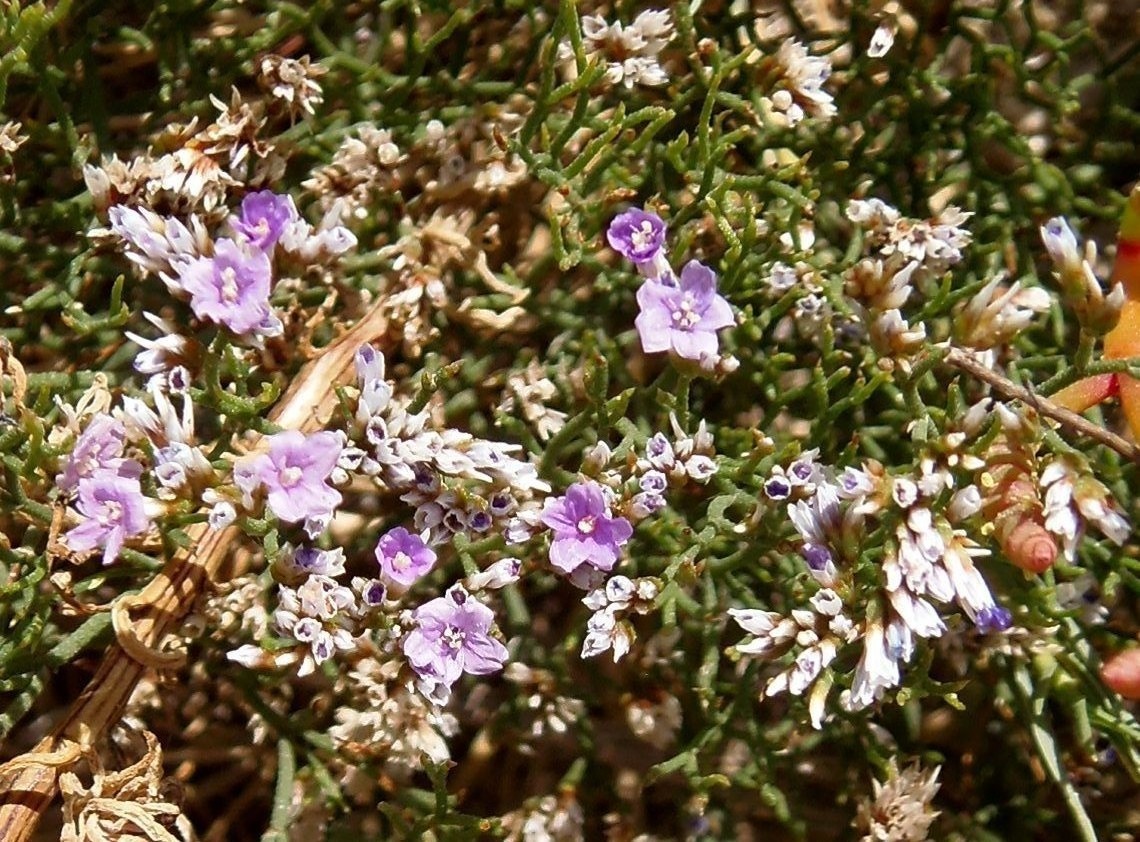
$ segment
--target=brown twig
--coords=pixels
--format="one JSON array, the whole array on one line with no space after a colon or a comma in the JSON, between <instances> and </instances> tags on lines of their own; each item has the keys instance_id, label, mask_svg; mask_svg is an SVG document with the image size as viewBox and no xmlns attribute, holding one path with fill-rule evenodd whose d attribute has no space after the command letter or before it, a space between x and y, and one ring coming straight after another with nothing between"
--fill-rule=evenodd
<instances>
[{"instance_id":1,"label":"brown twig","mask_svg":"<svg viewBox=\"0 0 1140 842\"><path fill-rule=\"evenodd\" d=\"M1076 433L1095 440L1116 451L1128 459L1140 462L1140 448L1122 437L1086 419L1077 413L1055 404L1048 399L1012 382L1007 378L984 365L968 353L958 348L950 347L943 358L945 362L988 384L1005 397L1018 400Z\"/></svg>"},{"instance_id":2,"label":"brown twig","mask_svg":"<svg viewBox=\"0 0 1140 842\"><path fill-rule=\"evenodd\" d=\"M191 607L241 541L241 533L237 526L215 531L202 522L189 528L190 548L179 550L141 592L130 600L131 618L120 630L131 639L117 641L103 659L99 669L52 735L43 739L31 751L0 768L0 841L26 842L57 792L62 766L48 759L79 754L74 749L95 743L120 718L126 702L148 668L131 654L160 653L162 640ZM338 406L334 388L352 379L354 353L364 343L380 340L387 333L387 320L381 309L382 300L372 307L354 328L342 336L305 367L269 417L282 428L310 431L323 428Z\"/></svg>"}]
</instances>

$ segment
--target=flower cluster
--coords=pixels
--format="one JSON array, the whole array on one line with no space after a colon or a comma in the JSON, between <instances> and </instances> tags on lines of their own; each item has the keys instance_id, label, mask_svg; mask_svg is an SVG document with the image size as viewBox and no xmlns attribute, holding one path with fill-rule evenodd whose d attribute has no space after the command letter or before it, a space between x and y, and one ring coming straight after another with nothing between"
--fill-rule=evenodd
<instances>
[{"instance_id":1,"label":"flower cluster","mask_svg":"<svg viewBox=\"0 0 1140 842\"><path fill-rule=\"evenodd\" d=\"M175 297L186 301L194 315L203 321L219 325L247 344L258 347L267 338L282 335L282 320L270 300L282 268L288 265L325 263L336 258L355 246L355 235L339 224L339 208L331 209L317 229L300 216L291 197L264 190L250 193L242 201L239 213L227 220L232 237L211 238L206 225L193 214L186 223L175 217L162 216L143 206L114 205L109 208L110 234L123 244L127 255L142 271L156 274ZM145 349L136 359L136 370L153 375L193 358L196 340L184 336L170 321L147 314L148 320L166 334L157 340L131 335Z\"/></svg>"},{"instance_id":2,"label":"flower cluster","mask_svg":"<svg viewBox=\"0 0 1140 842\"><path fill-rule=\"evenodd\" d=\"M935 506L944 490L955 485L951 471L927 460L919 477L889 476L877 463L838 471L818 463L816 451L808 451L785 467L774 466L763 486L765 497L772 502L787 501L787 514L802 543L799 552L820 589L810 601L812 610L796 609L789 618L773 612L749 610L732 614L743 627L757 638L736 647L738 652L772 658L785 653L795 641L801 648L793 668L770 679L764 692L769 695L787 690L796 696L807 690L844 645L863 639L863 654L841 703L850 711L866 707L899 682L902 668L914 655L916 638L937 638L948 630L935 604L956 604L982 634L1006 630L1013 623L1011 613L996 602L975 561L990 554L953 523L975 515L981 508L981 495L973 485L956 490L942 513ZM854 622L843 615L839 591L847 593L858 558L851 554L872 520L891 525L893 538L882 549L878 582L865 597L879 608L872 617ZM820 728L829 681L810 700L812 724Z\"/></svg>"},{"instance_id":3,"label":"flower cluster","mask_svg":"<svg viewBox=\"0 0 1140 842\"><path fill-rule=\"evenodd\" d=\"M606 66L605 79L612 84L623 84L628 89L637 84L651 86L665 85L669 77L659 62L659 55L672 38L673 28L668 10L647 10L640 13L630 25L617 22L610 24L600 15L585 15L581 20L585 54L589 61L603 61ZM558 47L557 60L565 67L573 67L574 59L573 49L568 41L563 41Z\"/></svg>"},{"instance_id":4,"label":"flower cluster","mask_svg":"<svg viewBox=\"0 0 1140 842\"><path fill-rule=\"evenodd\" d=\"M616 663L627 653L635 638L633 627L628 621L622 619L622 615L631 610L639 614L646 614L651 610L660 591L660 582L653 578L645 577L634 580L619 574L608 579L603 586L590 591L581 601L594 612L587 624L587 633L581 649L581 657L590 658L612 649L613 659Z\"/></svg>"},{"instance_id":5,"label":"flower cluster","mask_svg":"<svg viewBox=\"0 0 1140 842\"><path fill-rule=\"evenodd\" d=\"M1075 234L1064 218L1056 217L1047 221L1040 229L1041 238L1053 263L1056 277L1059 282L1065 299L1073 308L1081 324L1096 333L1103 334L1115 326L1119 319L1125 299L1125 290L1123 284L1116 282L1106 296L1094 268L1097 258L1096 244L1087 240L1082 254Z\"/></svg>"},{"instance_id":6,"label":"flower cluster","mask_svg":"<svg viewBox=\"0 0 1140 842\"><path fill-rule=\"evenodd\" d=\"M419 531L427 533L429 545L442 542L457 532L485 533L508 518L522 501L528 501L534 493L549 492L549 485L538 478L534 464L516 458L519 447L477 438L454 428L440 431L431 428L427 411L409 413L407 400L395 398L392 385L385 379L385 357L370 346L362 346L356 357L359 393L354 428L349 434L352 443L343 451L340 466L343 471L359 471L387 489L399 492L403 501L415 507L414 526Z\"/></svg>"},{"instance_id":7,"label":"flower cluster","mask_svg":"<svg viewBox=\"0 0 1140 842\"><path fill-rule=\"evenodd\" d=\"M1041 472L1039 483L1044 493L1044 527L1061 540L1063 553L1070 562L1075 562L1077 546L1085 531L1086 523L1092 523L1117 546L1122 545L1131 533L1131 526L1110 496L1108 490L1092 475L1064 457L1058 457L1049 461Z\"/></svg>"},{"instance_id":8,"label":"flower cluster","mask_svg":"<svg viewBox=\"0 0 1140 842\"><path fill-rule=\"evenodd\" d=\"M634 264L647 279L637 291L637 300L640 310L635 323L645 353L670 352L678 357L697 362L704 368L712 369L718 361L719 345L717 331L736 323L730 305L716 290L716 275L710 268L695 260L688 261L677 278L669 266L663 252L665 225L656 215L634 209L615 217L606 234L611 246Z\"/></svg>"},{"instance_id":9,"label":"flower cluster","mask_svg":"<svg viewBox=\"0 0 1140 842\"><path fill-rule=\"evenodd\" d=\"M920 220L905 217L895 208L879 199L852 199L847 206L847 217L864 231L867 244L879 255L887 259L896 254L907 262L916 262L931 274L938 275L962 261L962 250L971 243L972 235L962 226L972 214L950 205L930 219Z\"/></svg>"},{"instance_id":10,"label":"flower cluster","mask_svg":"<svg viewBox=\"0 0 1140 842\"><path fill-rule=\"evenodd\" d=\"M812 55L802 43L792 37L781 42L772 60L779 77L773 93L766 98L774 114L780 116L785 125L795 126L808 116L826 119L832 117L837 113L833 97L824 87L831 75L831 64L826 57Z\"/></svg>"},{"instance_id":11,"label":"flower cluster","mask_svg":"<svg viewBox=\"0 0 1140 842\"><path fill-rule=\"evenodd\" d=\"M145 533L150 527L151 517L147 498L143 494L139 479L144 468L138 461L124 456L126 433L122 423L104 413L91 418L86 428L78 438L62 472L56 478L56 486L65 495L77 495L76 508L81 518L79 523L62 536L65 544L73 551L82 552L103 548L103 564L110 564L117 558L126 540Z\"/></svg>"}]
</instances>

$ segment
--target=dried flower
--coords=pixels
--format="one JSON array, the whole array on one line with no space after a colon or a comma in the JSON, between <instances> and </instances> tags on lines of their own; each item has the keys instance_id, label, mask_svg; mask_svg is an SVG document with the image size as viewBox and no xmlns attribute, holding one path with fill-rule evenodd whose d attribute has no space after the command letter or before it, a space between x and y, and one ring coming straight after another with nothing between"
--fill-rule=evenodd
<instances>
[{"instance_id":1,"label":"dried flower","mask_svg":"<svg viewBox=\"0 0 1140 842\"><path fill-rule=\"evenodd\" d=\"M10 155L16 151L21 145L27 141L27 137L20 134L22 123L9 121L0 125L0 152Z\"/></svg>"},{"instance_id":2,"label":"dried flower","mask_svg":"<svg viewBox=\"0 0 1140 842\"><path fill-rule=\"evenodd\" d=\"M927 772L916 763L899 773L896 758L891 758L887 770L887 779L884 783L877 780L873 783L873 799L863 799L860 803L855 825L866 831L861 842L923 842L929 838L930 828L939 813L931 808L931 804L940 787L937 781L941 766Z\"/></svg>"},{"instance_id":3,"label":"dried flower","mask_svg":"<svg viewBox=\"0 0 1140 842\"><path fill-rule=\"evenodd\" d=\"M286 104L288 110L295 118L302 112L314 114L314 106L323 102L323 92L316 79L326 73L325 67L311 64L309 56L303 56L299 59L286 58L275 53L268 53L261 60L259 68L258 83L277 100Z\"/></svg>"},{"instance_id":4,"label":"dried flower","mask_svg":"<svg viewBox=\"0 0 1140 842\"><path fill-rule=\"evenodd\" d=\"M599 15L585 15L581 21L587 59L599 58L607 63L605 78L612 84L622 83L629 89L635 84L658 86L669 81L665 70L658 62L658 56L674 34L669 12L664 10L642 11L628 27L619 22L609 24ZM556 59L568 69L573 69L574 55L569 42L561 42Z\"/></svg>"},{"instance_id":5,"label":"dried flower","mask_svg":"<svg viewBox=\"0 0 1140 842\"><path fill-rule=\"evenodd\" d=\"M831 65L826 57L811 55L803 44L794 38L788 38L781 43L774 58L782 76L781 83L787 87L779 87L772 95L770 101L777 111L784 115L788 125L795 126L807 115L828 118L835 115L836 111L833 98L823 87L830 77Z\"/></svg>"}]
</instances>

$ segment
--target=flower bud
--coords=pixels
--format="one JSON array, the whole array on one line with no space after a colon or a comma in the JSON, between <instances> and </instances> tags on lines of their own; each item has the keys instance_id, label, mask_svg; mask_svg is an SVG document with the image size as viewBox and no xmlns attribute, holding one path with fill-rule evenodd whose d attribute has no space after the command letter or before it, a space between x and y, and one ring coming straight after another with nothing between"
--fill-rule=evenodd
<instances>
[{"instance_id":1,"label":"flower bud","mask_svg":"<svg viewBox=\"0 0 1140 842\"><path fill-rule=\"evenodd\" d=\"M1101 667L1100 674L1103 681L1109 688L1125 698L1135 700L1140 698L1140 648L1134 648L1119 653L1112 657Z\"/></svg>"}]
</instances>

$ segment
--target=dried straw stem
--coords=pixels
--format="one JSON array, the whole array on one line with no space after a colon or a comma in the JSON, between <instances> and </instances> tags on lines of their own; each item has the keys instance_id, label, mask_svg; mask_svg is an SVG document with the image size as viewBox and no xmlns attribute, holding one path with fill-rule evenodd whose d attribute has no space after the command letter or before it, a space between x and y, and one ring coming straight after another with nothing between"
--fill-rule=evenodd
<instances>
[{"instance_id":1,"label":"dried straw stem","mask_svg":"<svg viewBox=\"0 0 1140 842\"><path fill-rule=\"evenodd\" d=\"M95 676L56 729L29 752L0 767L0 838L6 842L26 842L57 792L59 775L70 764L58 761L79 758L77 747L95 744L121 716L125 704L147 669L174 665L178 659L158 649L164 637L189 610L241 540L241 531L234 526L215 532L202 522L188 529L192 549L179 550L143 590L123 604L116 632L119 638L106 655ZM270 419L283 428L310 431L322 428L335 411L337 400L334 388L352 380L354 354L361 344L382 340L388 328L381 301L376 303L354 328L332 343L324 352L305 367L270 415Z\"/></svg>"},{"instance_id":2,"label":"dried straw stem","mask_svg":"<svg viewBox=\"0 0 1140 842\"><path fill-rule=\"evenodd\" d=\"M1092 439L1114 450L1129 460L1140 462L1140 448L1126 439L1045 398L1013 382L980 362L969 353L951 346L943 358L945 362L988 384L1005 397L1020 401L1043 415L1057 422L1063 427Z\"/></svg>"}]
</instances>

